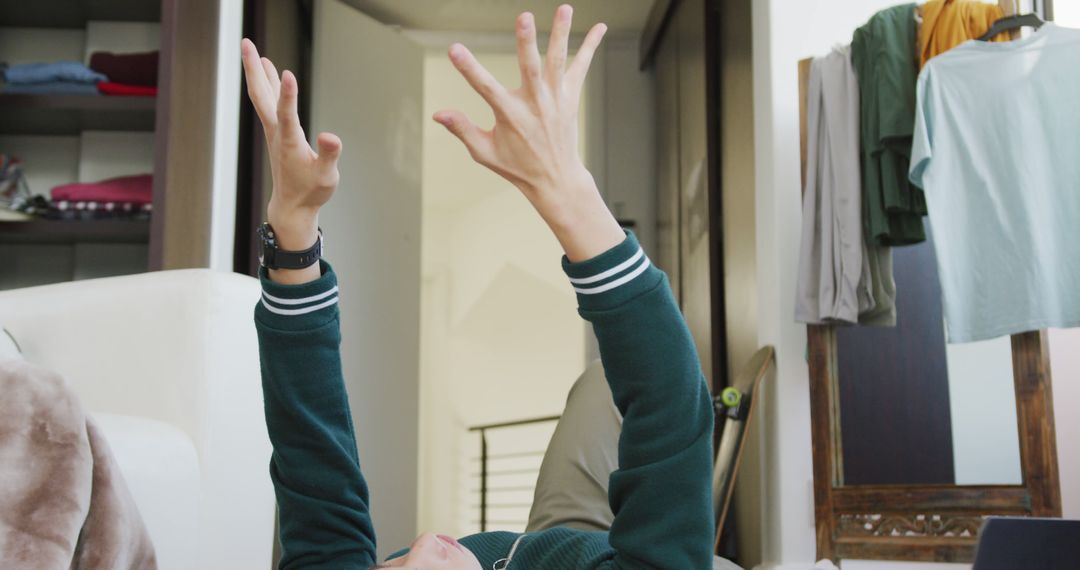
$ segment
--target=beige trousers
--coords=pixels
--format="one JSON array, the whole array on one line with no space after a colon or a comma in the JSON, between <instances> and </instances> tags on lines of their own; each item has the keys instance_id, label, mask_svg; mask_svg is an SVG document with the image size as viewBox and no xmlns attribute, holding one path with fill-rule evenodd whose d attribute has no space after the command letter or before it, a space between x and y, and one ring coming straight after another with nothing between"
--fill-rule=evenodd
<instances>
[{"instance_id":1,"label":"beige trousers","mask_svg":"<svg viewBox=\"0 0 1080 570\"><path fill-rule=\"evenodd\" d=\"M614 519L608 500L608 483L610 475L618 468L618 441L621 430L622 417L615 405L600 361L596 360L589 365L570 390L565 408L543 459L526 530L531 532L559 526L595 531L608 531ZM742 570L739 566L715 555L712 570Z\"/></svg>"},{"instance_id":2,"label":"beige trousers","mask_svg":"<svg viewBox=\"0 0 1080 570\"><path fill-rule=\"evenodd\" d=\"M608 503L608 482L610 474L618 468L618 441L621 428L622 418L614 403L600 361L596 360L589 365L570 390L565 408L545 454L539 474L526 532L530 532L561 526L584 530L607 531L615 518Z\"/></svg>"}]
</instances>

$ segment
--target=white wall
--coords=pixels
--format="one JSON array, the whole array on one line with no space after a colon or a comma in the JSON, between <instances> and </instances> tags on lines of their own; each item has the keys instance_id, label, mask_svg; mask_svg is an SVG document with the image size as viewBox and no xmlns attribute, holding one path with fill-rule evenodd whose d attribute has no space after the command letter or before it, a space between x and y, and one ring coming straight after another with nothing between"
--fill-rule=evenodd
<instances>
[{"instance_id":1,"label":"white wall","mask_svg":"<svg viewBox=\"0 0 1080 570\"><path fill-rule=\"evenodd\" d=\"M586 143L586 161L609 207L618 218L635 221L634 230L645 250L655 255L656 213L656 135L655 114L656 104L652 68L642 71L638 70L639 44L637 36L608 35L595 56L590 70L585 99Z\"/></svg>"},{"instance_id":2,"label":"white wall","mask_svg":"<svg viewBox=\"0 0 1080 570\"><path fill-rule=\"evenodd\" d=\"M1068 518L1080 518L1080 415L1074 411L1080 403L1080 329L1049 330L1051 367L1053 382L1056 433L1058 449L1059 475L1062 485L1062 499L1063 515ZM1057 0L1054 4L1054 18L1059 25L1080 29L1080 3L1075 0Z\"/></svg>"},{"instance_id":3,"label":"white wall","mask_svg":"<svg viewBox=\"0 0 1080 570\"><path fill-rule=\"evenodd\" d=\"M1073 0L1056 0L1053 7L1055 21L1060 25L1075 28L1080 28L1080 3Z\"/></svg>"},{"instance_id":4,"label":"white wall","mask_svg":"<svg viewBox=\"0 0 1080 570\"><path fill-rule=\"evenodd\" d=\"M478 439L466 431L472 425L560 414L571 385L585 365L585 324L576 313L576 301L560 267L561 252L557 241L516 188L472 161L463 147L442 127L429 120L424 124L421 343L421 383L419 524L421 529L461 535L477 531L477 473ZM425 62L425 117L444 107L461 109L483 127L494 123L489 109L450 65L443 49L431 50ZM500 81L516 87L519 69L513 53L482 52L477 57ZM516 443L526 450L545 448L551 427L520 435ZM498 513L505 518L524 519L528 508ZM531 491L518 492L511 502L531 502ZM516 483L530 488L535 480L523 480ZM523 467L539 466L538 458Z\"/></svg>"},{"instance_id":5,"label":"white wall","mask_svg":"<svg viewBox=\"0 0 1080 570\"><path fill-rule=\"evenodd\" d=\"M1059 476L1061 483L1062 509L1064 518L1080 519L1080 416L1075 411L1080 402L1080 329L1065 330L1053 329L1049 331L1049 342L1055 416L1055 430L1058 452Z\"/></svg>"},{"instance_id":6,"label":"white wall","mask_svg":"<svg viewBox=\"0 0 1080 570\"><path fill-rule=\"evenodd\" d=\"M797 325L792 318L800 220L799 132L797 62L803 58L827 52L833 44L849 42L852 32L878 10L895 4L895 0L761 0L753 3L753 49L757 266L759 344L773 344L777 350L777 383L766 386L761 424L765 452L762 462L765 501L764 556L766 568L810 568L815 555L812 467L805 327ZM1080 379L1080 333L1052 331L1051 338L1058 443L1065 516L1080 517L1080 425L1074 415L1063 413L1080 402L1076 379ZM913 567L923 569L931 566L893 562L888 568ZM859 562L848 562L845 569L860 568Z\"/></svg>"},{"instance_id":7,"label":"white wall","mask_svg":"<svg viewBox=\"0 0 1080 570\"><path fill-rule=\"evenodd\" d=\"M243 20L243 2L223 0L220 4L218 39L217 70L217 100L215 104L213 178L214 187L211 200L211 206L209 268L231 272L233 268L233 251L235 226L240 103L241 87L241 66L239 54Z\"/></svg>"},{"instance_id":8,"label":"white wall","mask_svg":"<svg viewBox=\"0 0 1080 570\"><path fill-rule=\"evenodd\" d=\"M359 452L372 496L372 514L379 528L379 556L385 556L411 542L417 530L419 380L422 176L423 80L423 51L394 31L339 1L315 2L311 82L311 133L330 130L342 138L345 158L338 164L342 180L331 205L320 213L320 222L327 235L327 249L339 280L342 319L342 359Z\"/></svg>"}]
</instances>

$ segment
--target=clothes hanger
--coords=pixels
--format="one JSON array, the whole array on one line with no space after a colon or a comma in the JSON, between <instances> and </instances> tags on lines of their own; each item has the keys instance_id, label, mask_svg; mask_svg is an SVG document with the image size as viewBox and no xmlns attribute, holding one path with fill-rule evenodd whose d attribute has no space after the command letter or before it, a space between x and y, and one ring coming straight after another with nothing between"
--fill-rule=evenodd
<instances>
[{"instance_id":1,"label":"clothes hanger","mask_svg":"<svg viewBox=\"0 0 1080 570\"><path fill-rule=\"evenodd\" d=\"M1039 16L1033 13L1006 17L999 19L993 24L985 34L978 38L978 41L987 41L1001 33L1027 26L1038 29L1046 23Z\"/></svg>"}]
</instances>

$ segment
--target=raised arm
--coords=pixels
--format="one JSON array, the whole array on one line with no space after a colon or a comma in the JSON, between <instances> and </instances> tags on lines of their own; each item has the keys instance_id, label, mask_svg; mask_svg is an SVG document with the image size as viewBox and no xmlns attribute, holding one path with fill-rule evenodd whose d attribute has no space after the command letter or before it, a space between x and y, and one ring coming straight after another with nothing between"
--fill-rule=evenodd
<instances>
[{"instance_id":1,"label":"raised arm","mask_svg":"<svg viewBox=\"0 0 1080 570\"><path fill-rule=\"evenodd\" d=\"M375 563L375 536L368 506L368 490L360 470L350 412L342 374L336 279L328 264L322 263L303 269L262 271L263 294L255 310L263 383L266 421L273 448L270 471L277 498L282 556L279 568L367 568ZM330 133L319 134L317 154L306 141L297 116L297 86L295 77L287 70L279 77L270 60L260 57L251 41L243 40L242 53L248 92L266 134L274 185L267 216L282 250L297 251L313 246L317 238L319 208L330 199L338 183L337 161L342 142Z\"/></svg>"},{"instance_id":2,"label":"raised arm","mask_svg":"<svg viewBox=\"0 0 1080 570\"><path fill-rule=\"evenodd\" d=\"M614 565L620 568L709 568L714 524L710 504L712 408L690 334L662 273L653 267L633 236L623 232L604 203L577 150L577 119L581 90L591 59L606 30L602 23L591 28L575 58L567 66L567 45L573 12L568 4L558 8L545 61L537 51L535 23L531 14L522 14L517 21L517 38L522 87L512 91L502 86L459 43L450 47L451 62L494 110L495 126L484 131L459 112L442 110L433 117L463 141L473 158L517 186L549 226L567 254L563 264L578 296L581 315L594 324L605 371L616 403L624 417L619 446L619 470L612 475L609 496L615 517L609 541L616 550Z\"/></svg>"},{"instance_id":3,"label":"raised arm","mask_svg":"<svg viewBox=\"0 0 1080 570\"><path fill-rule=\"evenodd\" d=\"M514 184L531 203L553 232L571 261L582 261L596 256L624 240L624 233L607 208L591 175L581 162L578 151L578 112L582 87L594 53L606 31L605 24L598 24L590 30L573 61L567 66L567 46L572 12L570 6L564 5L558 9L546 59L542 63L537 48L535 23L531 13L523 13L517 20L517 45L522 84L516 91L505 88L482 66L465 46L455 43L448 51L453 64L493 109L496 123L490 130L481 129L459 111L438 111L433 118L462 141L474 160Z\"/></svg>"},{"instance_id":4,"label":"raised arm","mask_svg":"<svg viewBox=\"0 0 1080 570\"><path fill-rule=\"evenodd\" d=\"M712 435L713 417L711 402L691 336L671 293L665 274L653 266L632 234L617 246L585 262L573 263L564 258L564 267L577 294L580 315L593 324L605 372L615 403L623 417L618 450L618 469L609 477L609 501L614 517L609 541L617 553L614 563L617 568L711 568L714 527L711 500Z\"/></svg>"}]
</instances>

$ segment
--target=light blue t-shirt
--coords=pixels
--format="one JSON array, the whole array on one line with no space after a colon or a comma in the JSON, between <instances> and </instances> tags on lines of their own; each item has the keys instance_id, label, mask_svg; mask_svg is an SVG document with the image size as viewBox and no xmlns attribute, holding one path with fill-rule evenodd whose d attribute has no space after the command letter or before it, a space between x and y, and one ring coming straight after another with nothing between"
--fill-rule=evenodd
<instances>
[{"instance_id":1,"label":"light blue t-shirt","mask_svg":"<svg viewBox=\"0 0 1080 570\"><path fill-rule=\"evenodd\" d=\"M1048 23L1027 37L1007 43L968 41L929 61L918 78L916 117L910 174L911 181L925 190L939 267L949 342L967 342L1049 327L1080 326L1080 31Z\"/></svg>"}]
</instances>

